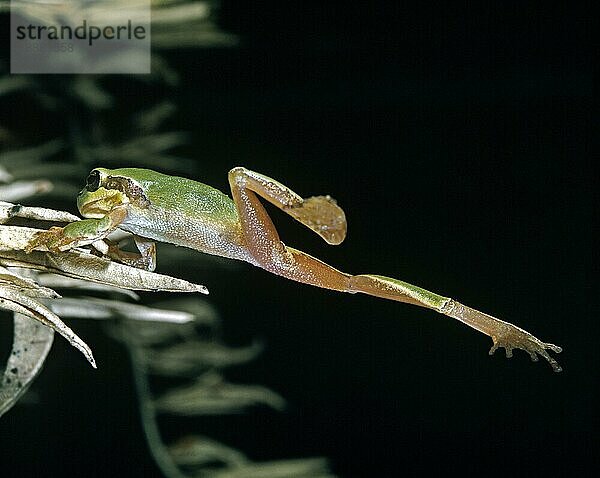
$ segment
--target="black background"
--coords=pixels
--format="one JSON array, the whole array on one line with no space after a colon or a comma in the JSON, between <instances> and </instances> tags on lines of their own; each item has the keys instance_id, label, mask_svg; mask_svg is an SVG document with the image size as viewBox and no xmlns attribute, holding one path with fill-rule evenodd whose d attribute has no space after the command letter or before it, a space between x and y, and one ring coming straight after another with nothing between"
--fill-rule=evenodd
<instances>
[{"instance_id":1,"label":"black background","mask_svg":"<svg viewBox=\"0 0 600 478\"><path fill-rule=\"evenodd\" d=\"M597 294L592 284L593 183L590 142L592 92L591 63L586 51L591 29L590 13L575 7L532 7L524 3L452 6L360 2L224 2L219 25L242 38L239 49L168 51L167 58L183 77L179 90L142 86L129 78L109 77L109 86L128 99L123 109L146 105L157 95L170 95L181 108L172 126L192 132L192 144L183 152L198 162L189 176L227 190L226 172L240 164L280 180L305 196L329 193L344 207L350 224L346 243L333 249L282 214L270 208L283 240L346 271L389 275L426 287L525 328L542 339L563 346L560 375L517 350L513 359L486 355L492 340L432 311L362 296L348 296L288 282L246 265L199 261L200 267L180 269L159 262L159 269L206 284L224 323L226 342L240 345L262 336L267 349L255 363L227 372L232 381L267 384L289 400L285 414L259 410L243 416L161 423L167 438L192 429L240 448L256 460L319 455L330 457L334 471L344 476L391 476L427 473L588 475L598 463L597 312L591 308ZM57 339L45 369L34 385L41 403L14 408L0 423L1 476L156 476L160 474L148 454L137 415L137 405L126 352L94 322L70 323L92 347L100 368L94 372L63 340ZM5 104L2 111L21 123L25 114ZM26 121L45 122L29 110Z\"/></svg>"}]
</instances>

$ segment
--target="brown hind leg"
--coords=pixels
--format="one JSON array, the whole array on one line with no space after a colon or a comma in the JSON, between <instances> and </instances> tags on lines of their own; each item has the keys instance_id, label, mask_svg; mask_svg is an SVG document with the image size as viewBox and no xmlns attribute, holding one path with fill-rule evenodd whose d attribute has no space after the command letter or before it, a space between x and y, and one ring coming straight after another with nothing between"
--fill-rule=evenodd
<instances>
[{"instance_id":1,"label":"brown hind leg","mask_svg":"<svg viewBox=\"0 0 600 478\"><path fill-rule=\"evenodd\" d=\"M240 219L246 247L257 265L275 274L303 283L334 290L352 293L361 293L429 308L460 321L473 328L491 337L494 343L490 355L499 347L505 347L507 357L512 356L512 349L519 348L528 352L533 360L537 360L537 354L543 356L551 365L555 371L561 371L560 365L545 351L561 352L560 347L542 342L527 332L511 324L463 305L450 298L445 297L396 279L375 275L351 275L344 273L305 253L284 245L268 214L256 194L279 206L295 202L301 208L300 197L284 186L266 177L242 168L234 168L229 173L230 186ZM320 222L317 210L309 212L310 222L326 223L332 216L326 214ZM295 218L304 223L304 215Z\"/></svg>"}]
</instances>

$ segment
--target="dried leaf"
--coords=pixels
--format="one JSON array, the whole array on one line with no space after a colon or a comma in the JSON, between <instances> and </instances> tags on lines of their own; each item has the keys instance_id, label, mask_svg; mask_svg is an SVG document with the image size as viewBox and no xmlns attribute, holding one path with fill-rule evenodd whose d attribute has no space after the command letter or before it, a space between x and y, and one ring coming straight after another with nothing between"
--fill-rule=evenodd
<instances>
[{"instance_id":1,"label":"dried leaf","mask_svg":"<svg viewBox=\"0 0 600 478\"><path fill-rule=\"evenodd\" d=\"M91 281L116 287L135 290L178 292L197 292L208 295L208 290L205 286L188 282L184 280L131 267L75 250L61 253L51 253L35 251L27 255L18 251L0 251L0 263L10 266L21 267L27 267Z\"/></svg>"},{"instance_id":2,"label":"dried leaf","mask_svg":"<svg viewBox=\"0 0 600 478\"><path fill-rule=\"evenodd\" d=\"M200 370L210 368L222 368L247 362L255 358L263 349L262 344L256 342L247 347L231 348L213 341L192 340L177 344L164 349L147 351L145 357L147 364L154 373L170 376L182 376L197 375Z\"/></svg>"},{"instance_id":3,"label":"dried leaf","mask_svg":"<svg viewBox=\"0 0 600 478\"><path fill-rule=\"evenodd\" d=\"M212 304L204 298L196 296L181 296L157 302L152 305L157 308L180 310L188 312L194 315L194 320L196 324L198 324L210 327L215 327L219 322L219 317L218 313Z\"/></svg>"},{"instance_id":4,"label":"dried leaf","mask_svg":"<svg viewBox=\"0 0 600 478\"><path fill-rule=\"evenodd\" d=\"M3 201L0 201L0 223L4 223L11 218L16 217L24 218L28 219L67 223L72 222L79 221L80 218L67 212L47 208L37 207L30 207Z\"/></svg>"},{"instance_id":5,"label":"dried leaf","mask_svg":"<svg viewBox=\"0 0 600 478\"><path fill-rule=\"evenodd\" d=\"M14 316L14 333L12 351L6 366L0 387L0 416L7 412L26 391L41 369L52 345L54 332L50 328L43 326L38 321L17 313Z\"/></svg>"},{"instance_id":6,"label":"dried leaf","mask_svg":"<svg viewBox=\"0 0 600 478\"><path fill-rule=\"evenodd\" d=\"M16 292L22 293L30 297L56 299L61 297L54 290L41 286L34 281L14 274L0 265L0 287L7 288Z\"/></svg>"},{"instance_id":7,"label":"dried leaf","mask_svg":"<svg viewBox=\"0 0 600 478\"><path fill-rule=\"evenodd\" d=\"M113 332L114 337L129 345L134 344L140 348L148 346L159 345L184 337L193 336L195 333L194 323L181 324L163 323L159 322L153 323L136 322L136 323L124 321L121 326ZM146 353L144 348L143 354Z\"/></svg>"},{"instance_id":8,"label":"dried leaf","mask_svg":"<svg viewBox=\"0 0 600 478\"><path fill-rule=\"evenodd\" d=\"M172 459L180 466L199 466L219 462L229 466L241 466L249 462L244 454L235 449L229 447L204 436L194 435L182 438L168 447Z\"/></svg>"},{"instance_id":9,"label":"dried leaf","mask_svg":"<svg viewBox=\"0 0 600 478\"><path fill-rule=\"evenodd\" d=\"M213 415L238 413L251 406L266 405L278 410L284 409L285 403L284 399L274 392L262 386L238 385L225 382L220 375L211 373L206 375L192 385L170 390L154 401L158 411L179 415Z\"/></svg>"},{"instance_id":10,"label":"dried leaf","mask_svg":"<svg viewBox=\"0 0 600 478\"><path fill-rule=\"evenodd\" d=\"M46 180L36 180L34 181L17 181L5 186L0 186L0 197L6 200L13 201L50 191L53 187L51 182Z\"/></svg>"},{"instance_id":11,"label":"dried leaf","mask_svg":"<svg viewBox=\"0 0 600 478\"><path fill-rule=\"evenodd\" d=\"M91 350L84 341L79 338L67 325L63 323L59 317L43 305L35 300L23 294L5 287L0 287L0 308L2 308L25 315L36 320L57 332L67 339L69 343L83 353L86 358L95 369L97 367Z\"/></svg>"},{"instance_id":12,"label":"dried leaf","mask_svg":"<svg viewBox=\"0 0 600 478\"><path fill-rule=\"evenodd\" d=\"M75 290L82 290L95 292L116 293L126 296L136 301L140 298L138 294L130 290L125 289L112 286L95 283L79 279L53 274L42 273L37 276L39 283L51 288Z\"/></svg>"},{"instance_id":13,"label":"dried leaf","mask_svg":"<svg viewBox=\"0 0 600 478\"><path fill-rule=\"evenodd\" d=\"M162 310L137 304L133 304L119 301L93 298L65 298L60 300L49 301L48 306L53 312L63 317L75 317L93 319L125 318L133 320L156 322L163 322L179 324L194 321L194 316L190 313L174 310Z\"/></svg>"},{"instance_id":14,"label":"dried leaf","mask_svg":"<svg viewBox=\"0 0 600 478\"><path fill-rule=\"evenodd\" d=\"M126 289L139 290L181 292L196 292L208 294L208 290L205 286L188 282L184 280L131 267L98 257L79 249L58 253L34 251L27 255L23 250L29 242L38 229L24 227L0 225L0 264L6 266L29 268L60 274Z\"/></svg>"},{"instance_id":15,"label":"dried leaf","mask_svg":"<svg viewBox=\"0 0 600 478\"><path fill-rule=\"evenodd\" d=\"M193 20L208 20L211 15L211 6L206 2L195 2L191 3L174 5L167 5L163 7L156 5L152 16L153 26L163 23L173 23L177 26L180 26L182 22L187 22Z\"/></svg>"}]
</instances>

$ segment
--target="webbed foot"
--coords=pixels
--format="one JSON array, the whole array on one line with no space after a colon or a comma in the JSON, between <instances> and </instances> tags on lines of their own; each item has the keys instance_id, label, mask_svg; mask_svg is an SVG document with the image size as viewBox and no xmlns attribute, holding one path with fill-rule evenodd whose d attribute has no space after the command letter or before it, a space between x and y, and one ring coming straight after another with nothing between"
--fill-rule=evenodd
<instances>
[{"instance_id":1,"label":"webbed foot","mask_svg":"<svg viewBox=\"0 0 600 478\"><path fill-rule=\"evenodd\" d=\"M36 233L34 236L24 249L27 254L34 250L38 250L54 252L60 252L75 247L78 239L65 234L64 228L58 227L51 227L49 230Z\"/></svg>"},{"instance_id":2,"label":"webbed foot","mask_svg":"<svg viewBox=\"0 0 600 478\"><path fill-rule=\"evenodd\" d=\"M551 366L555 372L561 372L562 368L555 359L550 356L546 350L550 350L556 353L562 352L562 348L556 345L549 343L544 343L526 331L511 324L506 324L506 327L502 327L502 332L497 335L492 335L492 339L494 343L489 352L492 356L497 349L501 347L505 349L507 359L512 357L512 349L521 349L527 352L533 361L538 361L538 355L542 356Z\"/></svg>"},{"instance_id":3,"label":"webbed foot","mask_svg":"<svg viewBox=\"0 0 600 478\"><path fill-rule=\"evenodd\" d=\"M445 314L458 320L491 337L494 343L488 354L492 355L500 347L505 348L507 357L512 357L512 349L521 349L527 352L534 362L538 360L538 355L542 356L552 367L555 372L563 371L560 365L550 356L546 350L550 350L556 353L560 353L562 348L553 344L545 343L526 331L512 324L466 306L449 298L440 311Z\"/></svg>"}]
</instances>

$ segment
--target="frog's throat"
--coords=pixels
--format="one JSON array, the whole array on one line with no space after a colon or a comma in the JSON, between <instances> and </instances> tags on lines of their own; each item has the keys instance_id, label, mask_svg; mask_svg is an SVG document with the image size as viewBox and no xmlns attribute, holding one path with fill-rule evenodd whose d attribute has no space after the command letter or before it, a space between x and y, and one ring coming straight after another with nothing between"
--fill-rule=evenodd
<instances>
[{"instance_id":1,"label":"frog's throat","mask_svg":"<svg viewBox=\"0 0 600 478\"><path fill-rule=\"evenodd\" d=\"M94 197L81 204L77 205L82 216L89 218L101 218L116 207L130 203L128 198L123 192L101 188L93 193L88 193Z\"/></svg>"}]
</instances>

